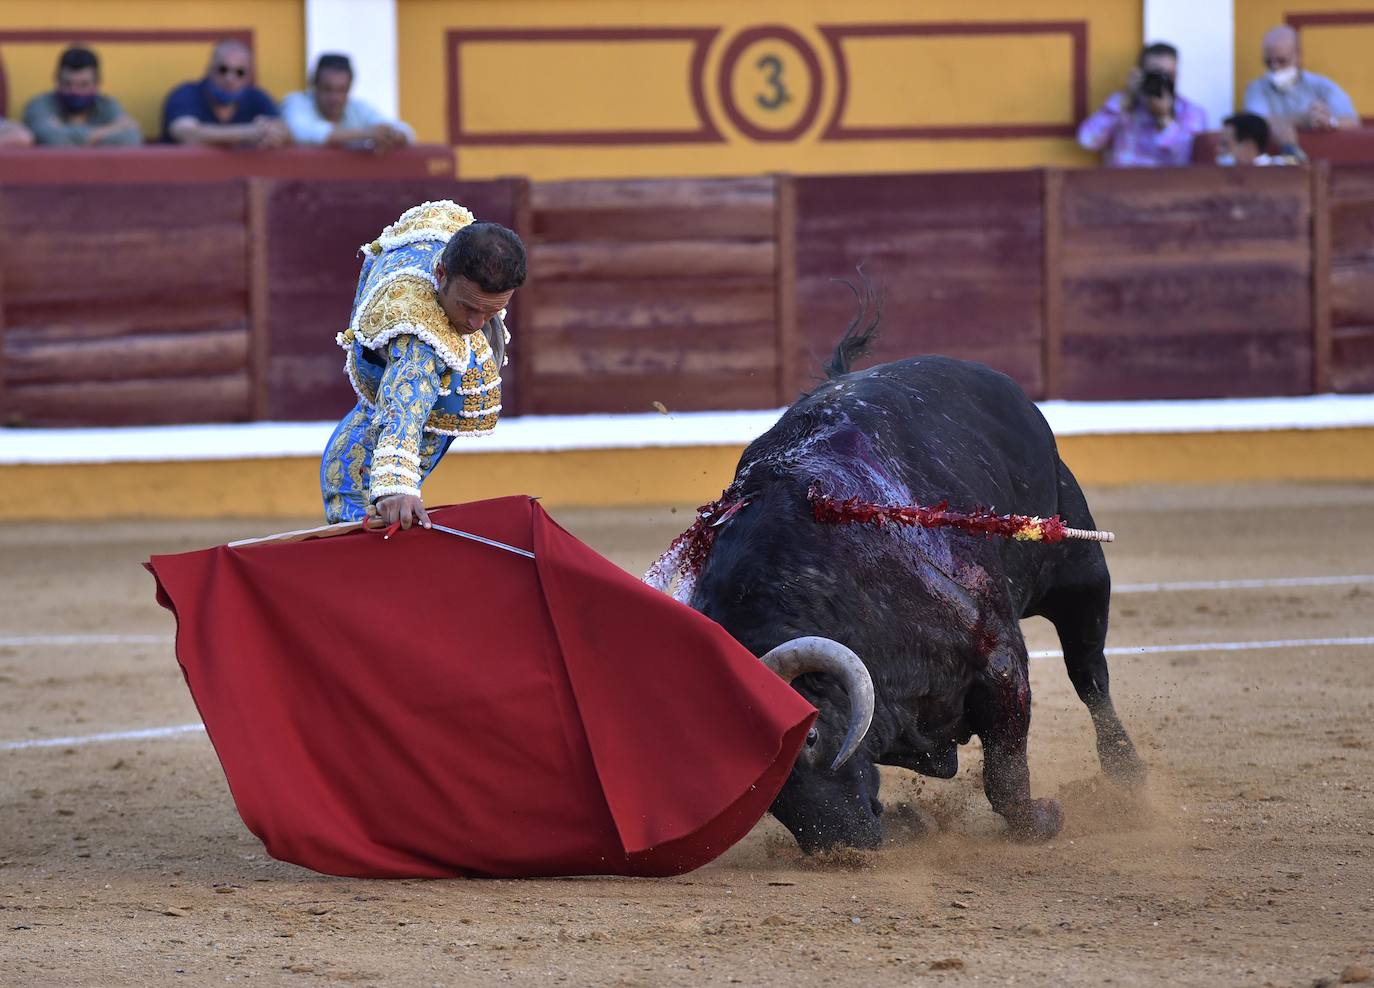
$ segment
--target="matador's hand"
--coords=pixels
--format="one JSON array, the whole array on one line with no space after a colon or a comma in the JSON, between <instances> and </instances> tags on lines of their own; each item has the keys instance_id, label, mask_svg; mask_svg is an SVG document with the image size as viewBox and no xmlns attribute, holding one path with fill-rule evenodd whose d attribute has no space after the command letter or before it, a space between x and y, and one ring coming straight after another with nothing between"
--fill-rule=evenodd
<instances>
[{"instance_id":1,"label":"matador's hand","mask_svg":"<svg viewBox=\"0 0 1374 988\"><path fill-rule=\"evenodd\" d=\"M412 495L398 494L383 497L368 508L369 515L367 523L369 527L388 527L399 522L402 529L409 529L413 522L418 522L422 527L429 528L431 524L420 497Z\"/></svg>"}]
</instances>

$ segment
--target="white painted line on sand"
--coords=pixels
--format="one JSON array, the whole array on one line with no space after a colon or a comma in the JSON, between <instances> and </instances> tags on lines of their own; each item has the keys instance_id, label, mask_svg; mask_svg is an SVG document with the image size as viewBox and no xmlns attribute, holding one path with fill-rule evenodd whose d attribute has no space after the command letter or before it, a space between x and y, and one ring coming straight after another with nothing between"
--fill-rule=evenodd
<instances>
[{"instance_id":1,"label":"white painted line on sand","mask_svg":"<svg viewBox=\"0 0 1374 988\"><path fill-rule=\"evenodd\" d=\"M1177 581L1122 584L1113 587L1113 594L1129 594L1221 590L1314 587L1357 585L1374 585L1374 573L1309 577L1241 579L1208 581ZM0 636L0 647L168 644L174 643L174 636L163 634L81 634L37 635Z\"/></svg>"},{"instance_id":2,"label":"white painted line on sand","mask_svg":"<svg viewBox=\"0 0 1374 988\"><path fill-rule=\"evenodd\" d=\"M61 646L98 645L115 644L172 644L175 636L162 634L67 634L65 635L40 635L6 636L0 637L0 647Z\"/></svg>"},{"instance_id":3,"label":"white painted line on sand","mask_svg":"<svg viewBox=\"0 0 1374 988\"><path fill-rule=\"evenodd\" d=\"M0 750L18 750L30 748L67 747L126 740L158 739L177 736L194 732L204 732L204 726L200 723L185 724L144 729L55 738L29 739L0 743Z\"/></svg>"},{"instance_id":4,"label":"white painted line on sand","mask_svg":"<svg viewBox=\"0 0 1374 988\"><path fill-rule=\"evenodd\" d=\"M1171 645L1116 647L1105 649L1107 655L1140 655L1297 648L1374 646L1374 636L1354 637L1176 644ZM205 730L201 723L194 723L135 730L56 738L18 740L0 743L0 751L17 750L32 748L70 747L125 740L150 740L177 736ZM1033 659L1061 658L1063 653L1058 650L1031 651L1028 656Z\"/></svg>"},{"instance_id":5,"label":"white painted line on sand","mask_svg":"<svg viewBox=\"0 0 1374 988\"><path fill-rule=\"evenodd\" d=\"M1104 651L1107 656L1114 656L1192 653L1203 652L1259 650L1297 648L1351 647L1374 645L1374 636L1356 636L1352 637L1269 640L1241 642L1219 642L1140 646L1107 647ZM1063 654L1061 650L1041 650L1028 652L1031 659L1051 658L1062 658Z\"/></svg>"},{"instance_id":6,"label":"white painted line on sand","mask_svg":"<svg viewBox=\"0 0 1374 988\"><path fill-rule=\"evenodd\" d=\"M1282 578L1221 580L1211 581L1177 581L1124 584L1113 587L1113 594L1123 594L1215 590L1279 588L1292 587L1313 587L1374 584L1374 574L1356 574L1354 575Z\"/></svg>"}]
</instances>

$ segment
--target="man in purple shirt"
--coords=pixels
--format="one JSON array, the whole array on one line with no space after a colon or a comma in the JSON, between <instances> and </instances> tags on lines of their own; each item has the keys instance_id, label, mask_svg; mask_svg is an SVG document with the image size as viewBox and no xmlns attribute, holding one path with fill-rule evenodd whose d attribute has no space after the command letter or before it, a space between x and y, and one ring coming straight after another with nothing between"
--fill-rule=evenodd
<instances>
[{"instance_id":1,"label":"man in purple shirt","mask_svg":"<svg viewBox=\"0 0 1374 988\"><path fill-rule=\"evenodd\" d=\"M1145 47L1123 90L1113 94L1100 109L1083 121L1078 130L1078 141L1085 149L1103 152L1103 164L1112 167L1156 167L1181 166L1190 164L1194 135L1207 130L1206 110L1174 92L1178 62L1178 51L1169 44L1155 43Z\"/></svg>"},{"instance_id":2,"label":"man in purple shirt","mask_svg":"<svg viewBox=\"0 0 1374 988\"><path fill-rule=\"evenodd\" d=\"M239 41L225 40L214 47L205 77L201 81L184 83L170 92L164 104L162 140L173 143L230 147L272 148L291 143L290 134L272 97L252 83L252 53Z\"/></svg>"}]
</instances>

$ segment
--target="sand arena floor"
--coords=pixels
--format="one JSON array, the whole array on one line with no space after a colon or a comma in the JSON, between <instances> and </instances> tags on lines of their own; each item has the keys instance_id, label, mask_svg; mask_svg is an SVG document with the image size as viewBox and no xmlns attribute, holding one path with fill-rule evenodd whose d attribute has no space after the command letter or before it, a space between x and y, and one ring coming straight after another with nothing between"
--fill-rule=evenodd
<instances>
[{"instance_id":1,"label":"sand arena floor","mask_svg":"<svg viewBox=\"0 0 1374 988\"><path fill-rule=\"evenodd\" d=\"M327 878L269 859L238 819L212 749L203 734L0 750L0 982L7 984L281 983L488 984L969 984L973 983L1309 985L1358 978L1374 965L1374 576L1374 487L1278 486L1089 492L1100 524L1121 536L1108 550L1117 586L1112 647L1328 639L1316 645L1129 653L1111 659L1116 702L1153 770L1147 800L1134 803L1099 781L1088 720L1057 659L1034 660L1033 789L1062 799L1067 821L1062 837L1042 846L1010 843L981 793L977 744L964 750L961 776L946 783L885 769L889 811L919 805L940 823L937 835L823 863L804 859L771 819L714 865L676 880L464 881L359 881ZM303 520L0 526L0 743L183 724L197 719L166 639L172 628L139 564L145 557L298 526ZM624 566L639 572L690 516L662 511L557 513L574 532ZM1353 582L1179 590L1129 587L1154 581L1266 580L1364 575ZM1048 624L1027 622L1032 649L1055 648ZM61 636L127 636L105 644L61 644Z\"/></svg>"}]
</instances>

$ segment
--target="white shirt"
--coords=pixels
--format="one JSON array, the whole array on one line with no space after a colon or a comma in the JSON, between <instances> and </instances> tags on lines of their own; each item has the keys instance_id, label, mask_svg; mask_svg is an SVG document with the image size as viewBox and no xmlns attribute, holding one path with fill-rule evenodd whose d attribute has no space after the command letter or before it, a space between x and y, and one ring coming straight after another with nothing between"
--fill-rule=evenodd
<instances>
[{"instance_id":1,"label":"white shirt","mask_svg":"<svg viewBox=\"0 0 1374 988\"><path fill-rule=\"evenodd\" d=\"M405 133L411 142L415 140L413 130L403 122L390 120L369 104L351 97L347 101L341 119L336 123L326 119L320 114L313 90L289 93L280 103L281 113L296 143L304 145L325 145L334 127L340 127L347 130L368 128L383 124L387 124ZM362 146L363 142L350 142L350 146Z\"/></svg>"}]
</instances>

